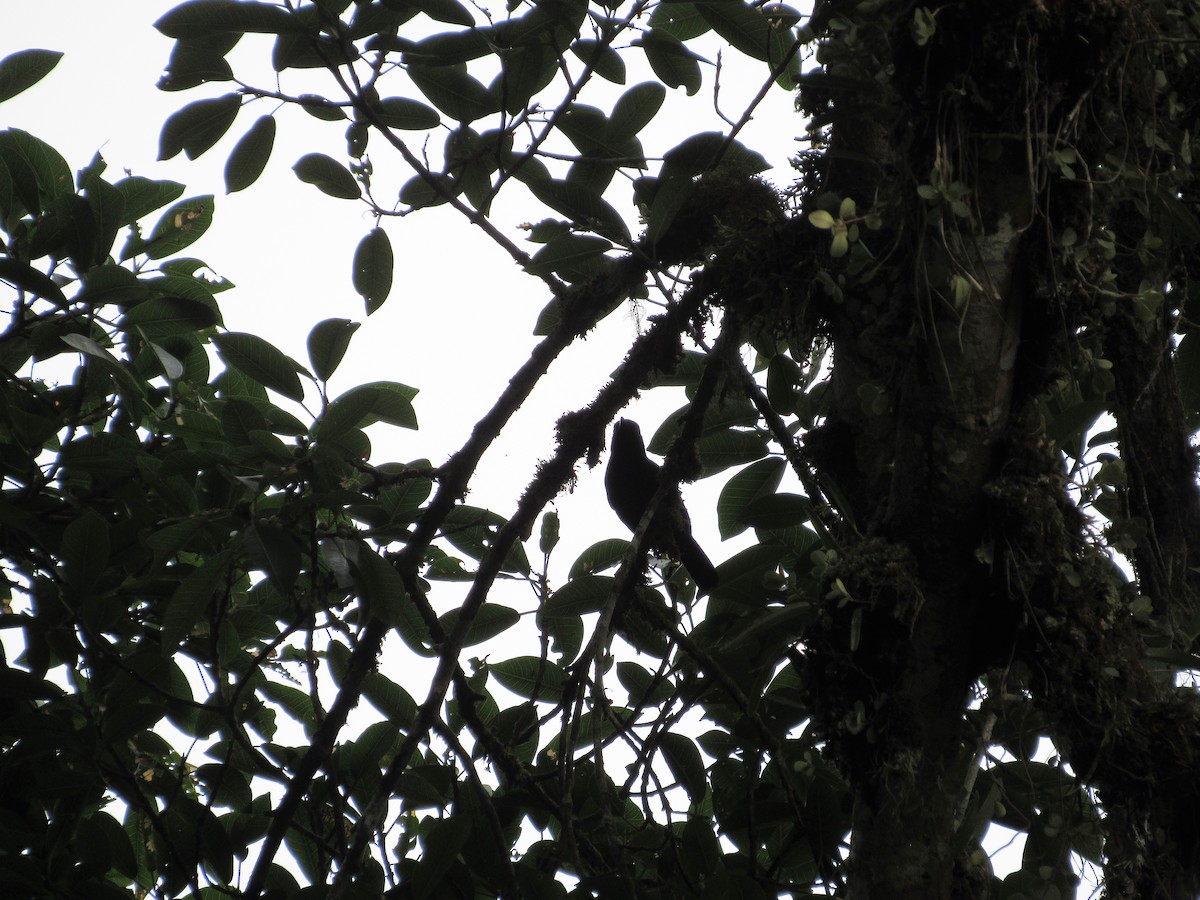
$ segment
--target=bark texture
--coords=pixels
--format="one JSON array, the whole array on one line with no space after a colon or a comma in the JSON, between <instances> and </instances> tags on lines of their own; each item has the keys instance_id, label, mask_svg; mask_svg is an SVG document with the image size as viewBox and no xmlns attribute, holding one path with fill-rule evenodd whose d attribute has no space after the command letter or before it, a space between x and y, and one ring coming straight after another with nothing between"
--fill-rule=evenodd
<instances>
[{"instance_id":1,"label":"bark texture","mask_svg":"<svg viewBox=\"0 0 1200 900\"><path fill-rule=\"evenodd\" d=\"M1191 644L1182 622L1195 622L1198 518L1195 461L1169 353L1181 291L1146 314L1127 298L1181 277L1170 253L1148 254L1140 232L1147 217L1131 215L1125 173L1164 165L1137 133L1161 106L1160 7L1112 0L938 6L932 35L918 3L862 4L833 1L818 9L818 24L834 23L821 60L833 81L816 81L802 93L805 110L827 124L828 149L818 165L823 191L881 212L884 224L818 312L836 353L827 419L807 437L806 449L854 524L846 550L825 575L833 597L805 657L815 710L855 792L849 898L940 898L968 895L959 857L963 777L982 738L966 709L972 687L982 675L990 696L1028 690L1077 776L1099 792L1108 814L1106 890L1112 897L1193 897L1200 888L1195 747L1200 715L1194 693L1156 676L1146 664L1148 633L1128 612L1134 590L1091 540L1091 527L1069 492L1051 414L1088 374L1087 360L1108 359L1102 393L1116 418L1128 483L1118 492L1128 517L1143 527L1126 545L1158 626L1181 651ZM1063 179L1064 160L1103 159L1114 158L1111 183ZM1086 241L1106 229L1117 232L1108 258ZM1065 271L1063 249L1068 231L1084 240ZM1146 113L1116 126L1131 107Z\"/></svg>"}]
</instances>

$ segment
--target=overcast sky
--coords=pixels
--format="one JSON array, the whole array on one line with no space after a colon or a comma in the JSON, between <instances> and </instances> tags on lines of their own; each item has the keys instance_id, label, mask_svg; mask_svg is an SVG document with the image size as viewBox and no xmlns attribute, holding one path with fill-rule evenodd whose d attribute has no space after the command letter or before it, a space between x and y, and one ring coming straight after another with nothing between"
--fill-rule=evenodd
<instances>
[{"instance_id":1,"label":"overcast sky","mask_svg":"<svg viewBox=\"0 0 1200 900\"><path fill-rule=\"evenodd\" d=\"M173 44L153 30L152 23L175 3L148 0L102 3L91 0L40 0L9 14L0 35L0 56L35 46L67 54L52 74L34 89L0 107L0 127L20 127L51 143L78 170L100 151L114 180L124 171L186 183L186 196L216 194L212 230L188 251L238 286L219 297L228 328L258 333L304 364L306 333L321 318L341 317L364 322L330 388L334 395L365 381L396 380L421 389L415 403L422 430L372 429L375 463L428 456L436 465L458 448L536 342L530 331L548 297L542 283L518 271L506 254L452 212L432 210L384 223L395 249L397 270L392 297L369 321L349 279L354 246L375 222L362 204L335 200L296 179L290 167L301 154L318 150L340 159L344 152L343 125L318 123L295 109L281 112L275 154L263 178L247 191L226 197L221 172L230 148L259 115L273 111L261 102L242 112L229 135L198 161L156 161L159 129L166 116L192 100L225 92L221 85L180 93L164 93L154 87ZM471 501L508 516L538 462L552 453L552 424L562 412L585 405L618 364L637 331L636 316L620 310L563 358L486 459L472 485ZM563 517L563 545L555 567L559 584L577 553L598 539L626 534L603 500L602 472L581 470L577 490L556 503ZM800 148L793 138L804 130L787 92L774 90L742 137L745 144L762 153L775 168L766 175L781 187L792 181L787 159ZM675 90L645 143L662 151L695 131L723 128L712 114L712 69L705 69L705 87L693 98ZM686 492L700 539L716 563L732 555L737 544L719 545L715 525L716 485L693 485ZM724 111L735 118L766 74L760 64L731 68L722 78ZM521 244L520 223L546 213L519 205L498 205L495 222L506 235ZM683 400L678 394L640 405L633 414L648 432ZM401 184L410 175L373 141L375 171ZM250 37L237 56L263 74L270 47ZM630 85L651 76L631 70Z\"/></svg>"},{"instance_id":2,"label":"overcast sky","mask_svg":"<svg viewBox=\"0 0 1200 900\"><path fill-rule=\"evenodd\" d=\"M520 272L504 252L451 211L436 209L384 222L395 249L397 271L391 298L369 321L349 279L353 248L374 222L363 204L332 199L296 179L290 168L298 157L313 150L344 158L343 123L319 123L296 109L281 110L274 154L263 179L244 192L225 196L222 173L228 151L256 118L274 110L261 100L244 109L228 135L199 160L156 161L159 129L166 116L193 100L226 92L227 84L178 93L161 92L154 87L173 44L151 26L173 3L148 0L112 4L83 0L43 0L9 16L0 35L0 56L31 46L63 51L66 56L44 82L0 108L0 126L23 128L52 144L76 170L100 151L114 180L124 171L183 182L188 196L216 194L215 215L210 233L186 251L238 286L220 297L227 327L260 334L304 364L307 331L321 318L341 317L364 322L330 388L334 395L365 381L396 380L421 389L415 404L422 429L418 433L375 427L373 463L426 457L438 464L461 444L534 345L531 329L548 296L542 283ZM484 461L472 487L471 501L508 515L537 462L552 453L552 423L563 412L586 404L618 364L637 331L637 317L627 309L614 314L586 340L571 348ZM559 499L565 545L558 566L568 567L577 552L598 539L625 533L603 504L600 470L582 475L576 495ZM802 123L787 92L775 89L742 138L777 167L767 176L786 186ZM724 128L712 113L713 69L706 68L703 90L691 99L676 89L645 140L648 152L665 150L696 130ZM766 75L762 64L737 69L737 52L727 50L722 85L722 110L735 118ZM257 72L259 84L271 85L267 39L247 36L231 56L236 73ZM517 243L524 243L519 224L547 213L519 203L499 203L494 218L498 227ZM371 149L377 178L402 183L411 173L376 140ZM694 485L693 517L715 543L714 493ZM651 431L683 398L675 394L634 412ZM710 545L709 552L719 562L733 550ZM630 209L627 193L611 198L621 210ZM650 77L632 68L627 86Z\"/></svg>"}]
</instances>

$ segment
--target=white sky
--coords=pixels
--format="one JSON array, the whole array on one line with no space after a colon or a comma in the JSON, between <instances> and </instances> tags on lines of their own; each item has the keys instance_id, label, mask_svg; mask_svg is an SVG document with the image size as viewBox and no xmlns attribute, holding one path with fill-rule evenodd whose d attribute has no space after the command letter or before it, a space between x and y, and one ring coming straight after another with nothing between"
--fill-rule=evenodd
<instances>
[{"instance_id":1,"label":"white sky","mask_svg":"<svg viewBox=\"0 0 1200 900\"><path fill-rule=\"evenodd\" d=\"M185 196L216 194L214 224L202 239L186 251L238 286L219 297L228 329L257 333L306 365L305 339L312 325L327 317L343 317L364 323L329 388L334 396L362 382L393 379L421 389L415 403L421 431L373 427L374 463L428 457L437 465L460 446L537 342L530 332L549 295L541 281L520 272L506 253L448 209L435 209L384 222L396 255L393 295L369 320L349 278L355 245L375 223L364 205L328 197L294 177L290 167L304 152L322 152L344 160L344 123L319 123L295 108L279 112L275 152L264 176L249 190L225 196L222 167L232 145L259 116L275 109L263 100L243 109L231 131L201 159L156 162L159 129L167 116L193 100L225 93L231 85L212 85L174 94L154 87L173 44L153 29L152 22L176 4L152 0L114 4L83 0L42 0L8 16L0 36L0 56L33 47L64 51L65 57L42 83L0 107L0 127L20 127L53 145L76 171L99 151L108 162L111 181L124 171L186 184ZM553 423L564 412L587 404L621 361L638 328L636 317L620 310L560 360L484 461L472 484L470 502L509 516L537 464L553 452ZM628 534L603 499L602 470L580 469L577 490L558 499L563 537L551 572L559 586L578 553L598 539ZM779 168L767 175L782 187L792 180L786 159L798 149L793 137L804 130L788 93L775 88L742 140ZM712 68L705 68L705 87L693 98L676 89L644 140L648 154L660 153L697 131L725 128L712 114ZM718 485L696 485L687 490L700 539L716 563L735 552L719 544L714 518ZM768 73L756 62L739 80L732 50L722 77L722 109L735 119ZM236 74L261 86L272 87L268 40L247 36L231 57ZM529 204L497 203L494 222L509 238L535 252L517 225L553 214ZM402 184L411 174L377 137L370 143L376 183ZM406 654L386 660L419 703L426 695L420 681L427 664ZM635 412L648 435L683 399L672 391ZM526 610L532 599L527 588L500 583L492 598ZM457 585L437 585L431 598L440 612L462 595ZM492 657L537 652L534 644L518 645L511 640ZM619 210L633 212L627 188L609 197ZM326 81L302 89L284 80L289 93L331 91ZM653 76L632 66L626 88ZM528 553L538 567L536 528ZM582 100L602 107L617 95L609 96ZM364 704L354 721L373 716ZM497 648L470 648L467 658Z\"/></svg>"},{"instance_id":2,"label":"white sky","mask_svg":"<svg viewBox=\"0 0 1200 900\"><path fill-rule=\"evenodd\" d=\"M451 211L440 208L385 222L397 258L393 295L369 321L349 278L353 248L374 222L363 204L332 199L296 179L290 167L304 153L317 151L344 159L344 123L319 123L297 109L282 110L273 158L260 182L240 194L224 195L222 167L232 145L259 116L274 110L263 100L244 108L227 136L199 160L156 161L159 129L167 116L189 102L228 91L227 83L167 94L154 87L173 44L152 28L153 21L177 4L147 0L116 5L85 0L43 0L7 17L0 39L0 57L31 46L66 52L55 71L36 87L0 107L0 126L22 128L51 143L76 170L101 151L114 181L124 170L186 184L185 196L216 194L214 226L184 254L199 257L238 287L219 297L228 328L258 333L306 365L305 337L316 321L338 316L363 323L330 387L332 395L369 380L396 380L421 389L415 403L421 431L373 428L374 463L428 457L437 465L458 448L536 342L531 329L548 296L541 282L520 272L504 252ZM508 515L538 461L552 453L552 424L562 412L585 405L619 363L638 326L628 311L618 311L585 341L569 350L484 460L469 501ZM564 542L557 562L567 567L578 551L601 538L625 533L604 504L599 471L582 474L577 494L560 499ZM782 186L792 180L787 158L799 149L793 138L804 130L788 93L775 88L741 139L777 167L766 175ZM648 153L662 152L695 131L724 128L712 115L712 67L705 67L705 86L690 99L678 88L643 138ZM756 62L738 78L737 51L726 51L721 108L735 118L766 75L765 65ZM246 36L231 57L236 75L258 71L257 85L272 86L267 39ZM530 249L517 225L548 215L534 206L501 202L493 219L504 234ZM371 147L377 182L402 184L412 173L376 138ZM635 414L649 433L683 400L674 394ZM713 533L708 551L718 561L733 553L717 546L713 513L698 509L692 517ZM632 207L623 188L610 198L623 212ZM651 76L631 66L626 88ZM303 90L326 91L327 80ZM587 98L583 100L601 106L611 98ZM284 88L298 94L302 89L285 80Z\"/></svg>"}]
</instances>

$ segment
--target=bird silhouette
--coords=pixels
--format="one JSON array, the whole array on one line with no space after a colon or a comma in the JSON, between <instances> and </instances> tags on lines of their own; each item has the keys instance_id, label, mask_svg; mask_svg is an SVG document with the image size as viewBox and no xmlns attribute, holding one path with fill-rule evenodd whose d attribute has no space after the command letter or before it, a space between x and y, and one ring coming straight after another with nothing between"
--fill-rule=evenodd
<instances>
[{"instance_id":1,"label":"bird silhouette","mask_svg":"<svg viewBox=\"0 0 1200 900\"><path fill-rule=\"evenodd\" d=\"M639 426L631 420L621 419L615 423L605 479L605 485L609 504L621 520L631 531L635 531L660 482L661 467L648 458ZM718 584L718 574L712 563L692 536L690 518L683 503L678 485L672 485L658 506L646 534L647 544L656 551L681 561L701 594L710 593Z\"/></svg>"}]
</instances>

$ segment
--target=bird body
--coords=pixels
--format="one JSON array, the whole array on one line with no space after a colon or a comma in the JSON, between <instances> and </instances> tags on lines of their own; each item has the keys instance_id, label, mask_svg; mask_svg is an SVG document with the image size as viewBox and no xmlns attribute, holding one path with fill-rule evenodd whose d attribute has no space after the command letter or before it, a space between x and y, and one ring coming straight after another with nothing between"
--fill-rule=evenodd
<instances>
[{"instance_id":1,"label":"bird body","mask_svg":"<svg viewBox=\"0 0 1200 900\"><path fill-rule=\"evenodd\" d=\"M647 457L639 426L633 421L623 419L616 421L605 477L605 485L609 503L620 519L631 531L635 531L659 485L661 467ZM716 587L718 580L716 569L692 535L690 520L677 485L672 485L660 503L647 531L646 541L651 548L680 560L701 593L707 593Z\"/></svg>"}]
</instances>

